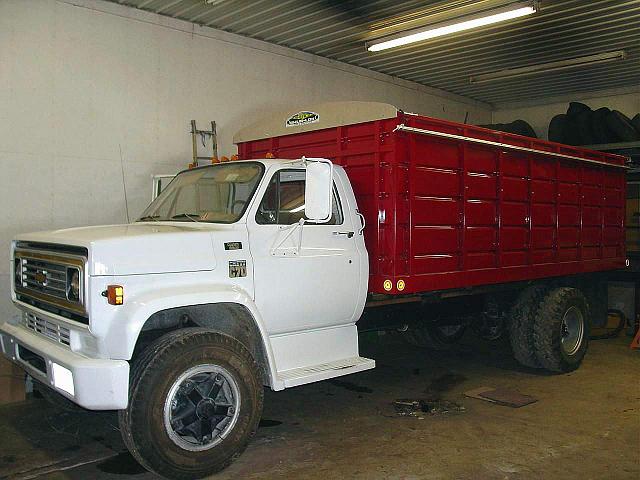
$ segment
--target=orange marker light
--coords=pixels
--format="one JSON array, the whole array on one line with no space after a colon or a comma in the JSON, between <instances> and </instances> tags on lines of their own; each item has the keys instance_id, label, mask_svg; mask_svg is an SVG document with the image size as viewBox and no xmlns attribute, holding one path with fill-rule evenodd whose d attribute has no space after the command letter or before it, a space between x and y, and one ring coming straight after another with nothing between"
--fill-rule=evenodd
<instances>
[{"instance_id":1,"label":"orange marker light","mask_svg":"<svg viewBox=\"0 0 640 480\"><path fill-rule=\"evenodd\" d=\"M122 305L124 298L124 291L122 286L118 285L107 285L107 295L108 303L112 305Z\"/></svg>"},{"instance_id":2,"label":"orange marker light","mask_svg":"<svg viewBox=\"0 0 640 480\"><path fill-rule=\"evenodd\" d=\"M275 156L272 152L268 152L267 154L266 152L265 158L268 159L274 159L275 157Z\"/></svg>"}]
</instances>

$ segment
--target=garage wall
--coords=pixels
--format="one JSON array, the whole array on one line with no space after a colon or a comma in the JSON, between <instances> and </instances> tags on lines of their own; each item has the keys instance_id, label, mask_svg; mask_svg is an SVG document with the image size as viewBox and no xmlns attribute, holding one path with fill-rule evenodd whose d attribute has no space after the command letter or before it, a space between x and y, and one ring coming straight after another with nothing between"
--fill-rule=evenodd
<instances>
[{"instance_id":1,"label":"garage wall","mask_svg":"<svg viewBox=\"0 0 640 480\"><path fill-rule=\"evenodd\" d=\"M549 122L556 114L566 113L569 101L579 101L589 106L593 109L604 107L620 111L631 118L636 114L640 112L640 87L631 93L619 94L610 94L598 96L592 96L585 98L572 98L561 101L539 105L510 108L498 108L493 114L493 123L507 123L517 119L523 119L530 123L536 132L539 138L547 139Z\"/></svg>"},{"instance_id":2,"label":"garage wall","mask_svg":"<svg viewBox=\"0 0 640 480\"><path fill-rule=\"evenodd\" d=\"M410 111L461 121L469 111L469 123L487 123L491 117L490 107L446 93L299 52L105 2L86 0L1 0L0 5L0 216L0 258L7 259L10 239L19 232L126 221L125 186L129 216L134 219L149 201L151 174L173 173L187 165L192 151L187 125L192 118L204 125L216 119L220 135L220 155L236 153L230 141L235 130L251 122L254 116L293 105L335 100L365 100L389 102ZM13 309L9 301L9 261L0 262L0 315L5 315Z\"/></svg>"}]
</instances>

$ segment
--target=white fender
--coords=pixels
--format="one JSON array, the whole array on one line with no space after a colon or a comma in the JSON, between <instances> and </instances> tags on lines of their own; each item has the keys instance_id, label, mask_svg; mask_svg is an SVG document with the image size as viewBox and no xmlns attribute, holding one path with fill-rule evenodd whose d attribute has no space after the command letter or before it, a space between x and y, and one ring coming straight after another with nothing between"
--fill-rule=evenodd
<instances>
[{"instance_id":1,"label":"white fender","mask_svg":"<svg viewBox=\"0 0 640 480\"><path fill-rule=\"evenodd\" d=\"M139 335L146 321L155 313L172 308L196 305L223 303L233 303L245 307L251 315L260 333L267 359L271 387L275 390L283 389L277 376L274 357L270 340L265 328L263 320L255 304L246 291L239 287L225 284L201 284L183 285L172 287L167 287L142 293L128 298L119 313L118 318L125 321L113 321L107 335L113 339L123 339L117 343L111 342L110 354L111 358L120 358L130 360Z\"/></svg>"}]
</instances>

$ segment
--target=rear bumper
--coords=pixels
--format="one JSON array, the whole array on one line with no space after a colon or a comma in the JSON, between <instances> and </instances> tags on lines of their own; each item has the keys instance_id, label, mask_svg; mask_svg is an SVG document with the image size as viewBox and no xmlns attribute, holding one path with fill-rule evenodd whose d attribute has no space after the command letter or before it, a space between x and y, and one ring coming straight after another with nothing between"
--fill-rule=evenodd
<instances>
[{"instance_id":1,"label":"rear bumper","mask_svg":"<svg viewBox=\"0 0 640 480\"><path fill-rule=\"evenodd\" d=\"M128 403L129 363L123 360L108 360L87 358L22 327L5 323L0 325L0 348L5 357L17 364L36 379L49 386L78 405L91 410L109 410L126 408Z\"/></svg>"}]
</instances>

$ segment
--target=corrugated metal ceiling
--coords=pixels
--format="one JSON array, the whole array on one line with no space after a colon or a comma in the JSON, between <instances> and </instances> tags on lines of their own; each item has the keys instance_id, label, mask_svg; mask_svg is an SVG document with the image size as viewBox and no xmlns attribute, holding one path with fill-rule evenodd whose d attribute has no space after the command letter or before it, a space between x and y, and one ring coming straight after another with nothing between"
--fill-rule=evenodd
<instances>
[{"instance_id":1,"label":"corrugated metal ceiling","mask_svg":"<svg viewBox=\"0 0 640 480\"><path fill-rule=\"evenodd\" d=\"M330 58L441 89L495 105L546 97L579 94L588 91L640 85L640 0L543 0L539 13L515 20L387 51L372 53L365 50L364 43L368 39L414 26L424 14L443 19L449 11L463 12L480 4L484 7L505 4L504 0L404 1L385 0L353 1L319 0L213 0L213 4L206 4L204 0L110 0L123 4ZM603 65L512 79L505 79L479 84L470 84L468 76L511 68L606 52L624 49L628 55L626 60Z\"/></svg>"}]
</instances>

